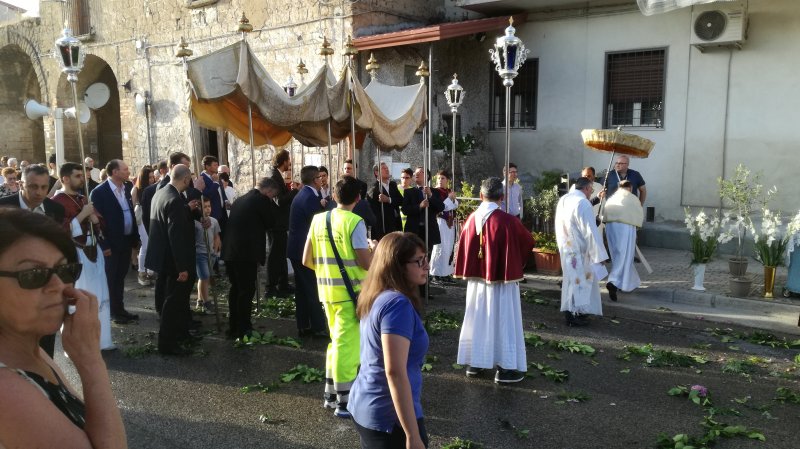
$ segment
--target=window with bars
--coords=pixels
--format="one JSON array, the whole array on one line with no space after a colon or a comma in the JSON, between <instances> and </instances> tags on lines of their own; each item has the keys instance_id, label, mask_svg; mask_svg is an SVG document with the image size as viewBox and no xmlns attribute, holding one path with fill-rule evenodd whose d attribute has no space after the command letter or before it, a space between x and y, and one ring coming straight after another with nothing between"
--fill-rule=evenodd
<instances>
[{"instance_id":1,"label":"window with bars","mask_svg":"<svg viewBox=\"0 0 800 449\"><path fill-rule=\"evenodd\" d=\"M604 128L629 127L639 127L660 128L664 126L664 119L663 115L664 103L666 59L666 49L653 49L627 52L606 53L606 70L604 124Z\"/></svg>"},{"instance_id":2,"label":"window with bars","mask_svg":"<svg viewBox=\"0 0 800 449\"><path fill-rule=\"evenodd\" d=\"M66 13L67 20L74 36L80 36L92 34L89 9L89 0L67 0L65 13Z\"/></svg>"},{"instance_id":3,"label":"window with bars","mask_svg":"<svg viewBox=\"0 0 800 449\"><path fill-rule=\"evenodd\" d=\"M526 60L519 71L510 92L510 128L536 129L536 117L538 86L538 59L532 58ZM494 64L490 64L490 95L489 130L505 129L505 105L506 95L502 80L495 70Z\"/></svg>"}]
</instances>

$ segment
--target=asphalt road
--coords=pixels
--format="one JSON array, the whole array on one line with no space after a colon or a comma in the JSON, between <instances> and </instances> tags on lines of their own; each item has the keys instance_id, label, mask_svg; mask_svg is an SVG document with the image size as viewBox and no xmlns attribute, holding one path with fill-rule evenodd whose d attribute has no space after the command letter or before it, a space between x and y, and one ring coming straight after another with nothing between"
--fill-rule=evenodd
<instances>
[{"instance_id":1,"label":"asphalt road","mask_svg":"<svg viewBox=\"0 0 800 449\"><path fill-rule=\"evenodd\" d=\"M568 372L568 380L559 384L530 369L531 377L514 386L496 386L490 376L467 380L462 369L454 368L459 329L442 330L431 336L431 370L424 373L423 404L432 448L445 447L457 438L481 444L485 448L655 448L659 433L703 435L702 420L707 411L683 397L668 396L667 391L674 386L700 384L708 388L715 408L733 408L739 415L717 415L714 420L759 430L766 438L765 442L739 437L719 440L716 448L800 448L797 425L800 420L800 404L775 402L776 388L785 386L800 395L800 368L792 361L799 350L753 344L735 336L710 331L716 325L659 311L648 312L606 307L606 317L594 319L589 327L568 328L557 308L557 291L535 293L522 302L525 330L539 336L546 344L528 347L528 360ZM105 354L114 389L122 411L131 448L358 448L358 437L351 423L322 408L323 383L280 382L281 375L299 364L324 369L325 341L307 339L300 349L272 344L235 349L233 342L214 332L214 316L201 316L206 334L195 357L166 357L150 352L157 327L151 288L133 287L125 294L129 310L142 316L138 324L114 327L114 338L121 349ZM705 358L709 362L688 367L652 367L644 357L632 356L629 361L618 358L626 346L640 346L649 343L657 349L671 349ZM430 301L427 311L445 310L461 320L465 289L453 286ZM278 336L295 336L293 318L258 318L255 327ZM569 340L584 343L596 351L593 356L556 349L554 345ZM722 372L738 366L730 362L758 356L748 373ZM241 393L242 386L278 384L268 392ZM574 396L584 394L582 403L558 399L559 392ZM752 336L754 329L738 328L731 330ZM63 367L69 363L62 356L56 359ZM75 372L67 368L69 378L76 381Z\"/></svg>"}]
</instances>

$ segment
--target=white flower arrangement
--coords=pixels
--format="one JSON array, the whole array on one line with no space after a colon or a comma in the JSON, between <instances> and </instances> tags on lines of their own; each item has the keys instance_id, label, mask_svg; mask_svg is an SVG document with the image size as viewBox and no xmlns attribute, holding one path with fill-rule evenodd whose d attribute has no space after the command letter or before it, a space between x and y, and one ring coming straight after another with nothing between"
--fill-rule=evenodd
<instances>
[{"instance_id":1,"label":"white flower arrangement","mask_svg":"<svg viewBox=\"0 0 800 449\"><path fill-rule=\"evenodd\" d=\"M734 238L733 227L731 224L733 222L729 213L724 214L720 219L719 210L715 210L713 215L709 216L702 209L697 215L693 216L690 208L685 208L685 223L690 235L692 256L691 264L703 264L709 262L713 256L719 244L726 243Z\"/></svg>"},{"instance_id":2,"label":"white flower arrangement","mask_svg":"<svg viewBox=\"0 0 800 449\"><path fill-rule=\"evenodd\" d=\"M782 224L781 217L779 212L773 212L765 208L762 211L762 221L759 230L751 221L749 228L754 240L755 258L765 266L770 266L774 267L784 264L784 255L789 238L789 234L781 236L779 230Z\"/></svg>"}]
</instances>

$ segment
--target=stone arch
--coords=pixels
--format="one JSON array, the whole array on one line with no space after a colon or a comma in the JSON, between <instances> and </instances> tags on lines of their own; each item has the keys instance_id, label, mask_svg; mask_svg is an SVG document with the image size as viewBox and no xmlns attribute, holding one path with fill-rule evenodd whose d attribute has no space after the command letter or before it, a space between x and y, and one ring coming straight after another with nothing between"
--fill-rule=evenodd
<instances>
[{"instance_id":1,"label":"stone arch","mask_svg":"<svg viewBox=\"0 0 800 449\"><path fill-rule=\"evenodd\" d=\"M15 44L9 44L0 49L0 121L4 128L4 138L0 145L0 154L13 156L21 161L26 160L33 163L43 163L48 162L45 147L44 119L35 120L28 119L24 110L24 104L27 99L32 99L47 105L45 90L44 97L34 65L28 53Z\"/></svg>"},{"instance_id":2,"label":"stone arch","mask_svg":"<svg viewBox=\"0 0 800 449\"><path fill-rule=\"evenodd\" d=\"M95 160L96 166L101 167L113 159L119 159L123 158L120 110L120 102L117 78L108 63L98 56L89 54L85 59L84 67L79 74L76 86L79 101L83 101L86 89L94 83L104 83L110 90L110 97L107 103L98 109L91 111L91 117L88 123L82 125L85 154ZM64 129L64 139L65 159L69 161L80 161L80 153L75 120L65 118ZM57 107L66 108L72 107L74 103L72 89L64 74L60 75L56 92L56 99Z\"/></svg>"}]
</instances>

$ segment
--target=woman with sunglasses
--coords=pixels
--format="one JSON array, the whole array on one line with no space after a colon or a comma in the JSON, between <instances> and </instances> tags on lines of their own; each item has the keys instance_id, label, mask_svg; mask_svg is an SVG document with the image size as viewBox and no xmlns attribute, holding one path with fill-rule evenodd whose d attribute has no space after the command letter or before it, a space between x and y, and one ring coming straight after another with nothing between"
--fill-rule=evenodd
<instances>
[{"instance_id":1,"label":"woman with sunglasses","mask_svg":"<svg viewBox=\"0 0 800 449\"><path fill-rule=\"evenodd\" d=\"M69 235L59 224L42 215L19 209L0 209L0 300L0 447L127 448L124 426L111 389L108 373L99 348L98 306L96 297L88 292L74 288L73 284L81 272L75 248ZM63 325L62 342L81 379L83 396L81 400L56 364L37 344L41 336L56 332Z\"/></svg>"},{"instance_id":2,"label":"woman with sunglasses","mask_svg":"<svg viewBox=\"0 0 800 449\"><path fill-rule=\"evenodd\" d=\"M422 305L418 287L426 283L429 266L423 241L414 234L395 232L385 235L378 245L358 300L356 312L360 319L361 344L360 357L361 367L350 393L348 407L360 436L361 448L403 448L420 449L428 447L428 440L420 401L422 382L421 369L427 352L429 340L421 316Z\"/></svg>"}]
</instances>

